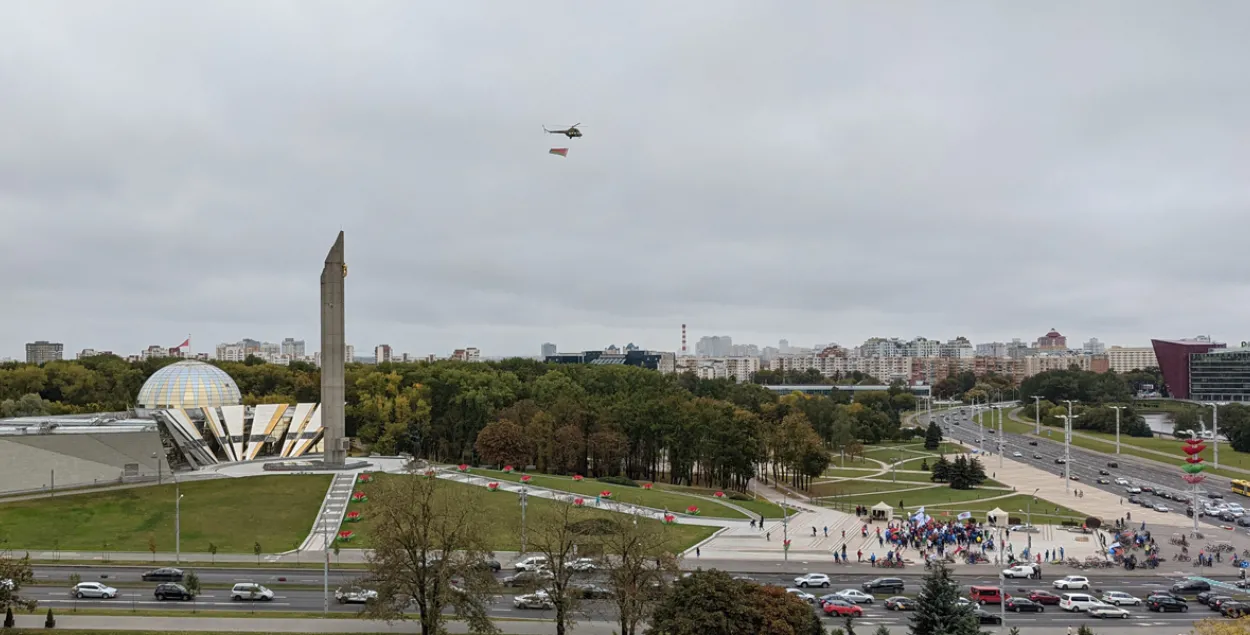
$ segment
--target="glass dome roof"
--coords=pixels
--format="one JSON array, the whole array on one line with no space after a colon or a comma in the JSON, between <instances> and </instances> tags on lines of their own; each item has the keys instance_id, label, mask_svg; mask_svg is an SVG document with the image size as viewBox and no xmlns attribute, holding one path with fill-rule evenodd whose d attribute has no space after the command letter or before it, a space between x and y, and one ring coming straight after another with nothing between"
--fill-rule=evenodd
<instances>
[{"instance_id":1,"label":"glass dome roof","mask_svg":"<svg viewBox=\"0 0 1250 635\"><path fill-rule=\"evenodd\" d=\"M147 409L213 407L241 404L241 394L237 384L226 372L212 365L197 361L185 360L167 366L157 371L147 380L139 392L137 400L139 407Z\"/></svg>"}]
</instances>

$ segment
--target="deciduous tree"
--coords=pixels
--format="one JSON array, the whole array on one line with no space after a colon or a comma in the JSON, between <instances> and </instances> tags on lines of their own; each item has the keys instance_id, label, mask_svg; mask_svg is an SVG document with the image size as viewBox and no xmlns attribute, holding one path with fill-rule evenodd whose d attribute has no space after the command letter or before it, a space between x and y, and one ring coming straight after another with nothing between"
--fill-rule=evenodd
<instances>
[{"instance_id":1,"label":"deciduous tree","mask_svg":"<svg viewBox=\"0 0 1250 635\"><path fill-rule=\"evenodd\" d=\"M34 584L35 579L28 555L19 559L6 556L0 556L0 580L8 580L8 583L0 583L0 609L6 609L17 608L21 610L32 611L37 607L37 601L22 593L22 587Z\"/></svg>"},{"instance_id":2,"label":"deciduous tree","mask_svg":"<svg viewBox=\"0 0 1250 635\"><path fill-rule=\"evenodd\" d=\"M636 635L639 624L648 619L661 598L665 582L664 573L677 574L677 560L672 554L672 538L666 526L650 522L638 522L637 515L613 514L607 518L611 523L610 531L602 541L603 563L607 577L607 585L612 593L612 600L617 610L621 635Z\"/></svg>"}]
</instances>

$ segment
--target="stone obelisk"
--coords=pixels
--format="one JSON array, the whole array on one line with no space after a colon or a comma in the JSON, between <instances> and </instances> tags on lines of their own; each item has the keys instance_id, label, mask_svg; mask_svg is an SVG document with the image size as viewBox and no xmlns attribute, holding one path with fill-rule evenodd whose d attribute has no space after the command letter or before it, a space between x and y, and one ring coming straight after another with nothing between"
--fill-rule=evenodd
<instances>
[{"instance_id":1,"label":"stone obelisk","mask_svg":"<svg viewBox=\"0 0 1250 635\"><path fill-rule=\"evenodd\" d=\"M345 343L344 280L346 276L346 266L344 260L344 234L341 230L325 260L321 278L321 418L323 428L324 460L326 467L343 467L346 461L346 450L344 436L345 379L344 370L346 347Z\"/></svg>"}]
</instances>

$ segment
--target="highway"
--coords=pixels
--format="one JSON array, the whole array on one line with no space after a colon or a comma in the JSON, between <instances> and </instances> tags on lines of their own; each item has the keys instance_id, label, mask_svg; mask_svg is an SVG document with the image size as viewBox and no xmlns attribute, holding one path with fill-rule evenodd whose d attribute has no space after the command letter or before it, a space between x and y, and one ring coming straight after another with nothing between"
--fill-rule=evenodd
<instances>
[{"instance_id":1,"label":"highway","mask_svg":"<svg viewBox=\"0 0 1250 635\"><path fill-rule=\"evenodd\" d=\"M1182 493L1179 469L1156 466L1131 456L1096 452L1072 445L1070 449L1071 473L1081 480L1072 483L1072 489L1098 488L1125 498L1129 496L1124 487L1114 484L1115 478L1125 478L1135 485L1163 486L1176 493ZM1054 462L1064 456L1063 430L1043 426L1041 437L1004 433L1005 453L1008 458L1016 451L1024 456L1013 458L1054 474L1057 479L1065 467ZM967 416L968 409L952 411L933 411L934 418L942 428L944 437L952 438L978 448L981 427ZM1183 527L1193 522L1185 514L1187 503L1146 494L1142 498L1165 505L1176 515L1175 524ZM1206 491L1217 492L1229 497L1229 479L1212 476L1204 484ZM983 445L986 451L997 453L998 431L990 433L987 425ZM1203 516L1199 523L1214 531L1222 523ZM996 458L987 457L984 461L986 471L991 472L996 464ZM1120 514L1138 509L1126 501ZM925 427L928 422L927 415L922 414L916 419ZM1097 484L1099 477L1111 480L1109 484ZM1109 476L1099 475L1099 469L1110 472ZM1211 538L1226 538L1216 533L1210 533ZM1182 461L1178 443L1177 464ZM1109 462L1119 463L1117 468L1108 467ZM1033 440L1037 445L1028 445Z\"/></svg>"},{"instance_id":2,"label":"highway","mask_svg":"<svg viewBox=\"0 0 1250 635\"><path fill-rule=\"evenodd\" d=\"M194 603L156 600L151 594L157 583L141 583L139 569L74 567L85 580L98 580L102 573L111 577L102 580L119 588L120 597L109 600L89 599L75 600L69 596L69 582L55 583L46 576L50 572L57 581L68 576L67 570L40 568L40 584L23 588L23 594L39 601L40 606L65 611L72 607L146 610L201 610L249 612L321 612L324 603L322 591L306 588L313 578L305 571L296 571L304 577L283 576L272 570L249 571L243 568L233 572L199 570L202 580L212 573L215 584L255 580L275 590L275 600L268 602L231 601L227 589L206 589ZM1123 591L1143 598L1152 590L1164 589L1188 571L1170 571L1147 575L1130 575L1119 571L1089 572L1095 593L1111 590ZM1136 627L1182 627L1197 619L1218 615L1192 601L1191 613L1182 614L1156 614L1139 607L1126 607L1133 614L1128 621ZM1066 613L1055 607L1050 607L1042 614L1007 615L1008 625L1041 627L1077 624L1095 620L1086 616ZM503 589L491 602L489 613L494 618L554 618L553 611L517 609L512 606L513 589ZM886 594L877 594L877 602L865 607L865 616L856 622L865 626L904 627L910 614L886 611L882 606ZM616 617L611 601L585 601L578 606L578 620L611 621ZM871 574L840 574L831 567L832 586L828 589L810 589L817 596L846 588L860 588L861 583L880 576ZM962 585L998 586L997 567L986 567L971 573L956 574ZM773 573L741 573L759 584L793 587L793 575ZM904 595L913 595L919 591L923 569L918 568L904 572L881 572L885 576L902 578L906 583ZM1007 584L1008 593L1041 588L1053 590L1051 582L1061 575L1045 575L1041 581L1015 580ZM329 610L338 616L349 616L360 611L358 605L339 605L331 598ZM280 582L265 582L265 576L288 577L288 584L305 585L298 588L283 588ZM1222 575L1215 578L1232 583L1236 579L1229 568L1216 568ZM602 583L601 576L594 574L578 575L579 580ZM341 576L340 581L347 583L351 578Z\"/></svg>"}]
</instances>

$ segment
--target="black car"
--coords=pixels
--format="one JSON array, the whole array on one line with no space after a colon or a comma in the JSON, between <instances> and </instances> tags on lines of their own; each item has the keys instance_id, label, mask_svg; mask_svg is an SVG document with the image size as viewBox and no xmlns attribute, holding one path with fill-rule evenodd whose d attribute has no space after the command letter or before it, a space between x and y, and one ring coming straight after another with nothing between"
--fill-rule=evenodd
<instances>
[{"instance_id":1,"label":"black car","mask_svg":"<svg viewBox=\"0 0 1250 635\"><path fill-rule=\"evenodd\" d=\"M610 598L612 594L611 590L603 586L595 584L581 584L572 586L574 591L580 593L581 597L589 600Z\"/></svg>"},{"instance_id":2,"label":"black car","mask_svg":"<svg viewBox=\"0 0 1250 635\"><path fill-rule=\"evenodd\" d=\"M1171 596L1165 595L1155 595L1148 598L1146 604L1148 610L1155 612L1188 612L1188 607L1187 603Z\"/></svg>"},{"instance_id":3,"label":"black car","mask_svg":"<svg viewBox=\"0 0 1250 635\"><path fill-rule=\"evenodd\" d=\"M164 581L179 582L183 580L184 574L182 570L175 568L160 568L154 570L148 571L142 574L141 579L144 581Z\"/></svg>"},{"instance_id":4,"label":"black car","mask_svg":"<svg viewBox=\"0 0 1250 635\"><path fill-rule=\"evenodd\" d=\"M484 570L488 570L496 573L501 571L501 564L496 560L491 559L489 560L483 560L477 564L477 568Z\"/></svg>"},{"instance_id":5,"label":"black car","mask_svg":"<svg viewBox=\"0 0 1250 635\"><path fill-rule=\"evenodd\" d=\"M1001 616L997 614L991 613L982 609L976 609L974 612L980 624L1001 624L1002 620Z\"/></svg>"},{"instance_id":6,"label":"black car","mask_svg":"<svg viewBox=\"0 0 1250 635\"><path fill-rule=\"evenodd\" d=\"M1044 607L1040 604L1025 598L1017 598L1013 597L1007 601L1006 610L1017 612L1044 612Z\"/></svg>"},{"instance_id":7,"label":"black car","mask_svg":"<svg viewBox=\"0 0 1250 635\"><path fill-rule=\"evenodd\" d=\"M1215 595L1208 597L1207 606L1211 609L1218 612L1224 604L1231 602L1234 599L1229 596L1223 595Z\"/></svg>"},{"instance_id":8,"label":"black car","mask_svg":"<svg viewBox=\"0 0 1250 635\"><path fill-rule=\"evenodd\" d=\"M1034 440L1033 441L1029 441L1028 444L1031 446L1037 446L1038 444L1038 442Z\"/></svg>"},{"instance_id":9,"label":"black car","mask_svg":"<svg viewBox=\"0 0 1250 635\"><path fill-rule=\"evenodd\" d=\"M896 578L878 578L862 584L862 588L865 593L873 593L877 592L884 593L901 593L904 589L904 583L902 579Z\"/></svg>"},{"instance_id":10,"label":"black car","mask_svg":"<svg viewBox=\"0 0 1250 635\"><path fill-rule=\"evenodd\" d=\"M1119 467L1117 462L1108 462L1106 467L1112 468L1114 469Z\"/></svg>"},{"instance_id":11,"label":"black car","mask_svg":"<svg viewBox=\"0 0 1250 635\"><path fill-rule=\"evenodd\" d=\"M1170 587L1170 592L1174 594L1195 594L1206 591L1211 591L1211 587L1207 582L1199 580L1189 580L1175 584Z\"/></svg>"},{"instance_id":12,"label":"black car","mask_svg":"<svg viewBox=\"0 0 1250 635\"><path fill-rule=\"evenodd\" d=\"M154 592L154 596L158 601L171 600L191 601L194 597L187 588L179 584L173 583L164 583L157 586Z\"/></svg>"},{"instance_id":13,"label":"black car","mask_svg":"<svg viewBox=\"0 0 1250 635\"><path fill-rule=\"evenodd\" d=\"M1220 607L1220 612L1224 617L1239 618L1250 614L1250 604L1237 601L1229 601L1223 603Z\"/></svg>"},{"instance_id":14,"label":"black car","mask_svg":"<svg viewBox=\"0 0 1250 635\"><path fill-rule=\"evenodd\" d=\"M1217 492L1209 492L1211 493L1207 493L1207 497L1211 499L1222 499L1224 498L1222 494Z\"/></svg>"},{"instance_id":15,"label":"black car","mask_svg":"<svg viewBox=\"0 0 1250 635\"><path fill-rule=\"evenodd\" d=\"M1213 591L1205 591L1200 593L1196 597L1196 601L1204 605L1208 604L1209 600L1213 596L1217 594Z\"/></svg>"},{"instance_id":16,"label":"black car","mask_svg":"<svg viewBox=\"0 0 1250 635\"><path fill-rule=\"evenodd\" d=\"M1054 459L1054 463L1057 464L1065 464L1066 462L1067 461L1063 458L1062 457Z\"/></svg>"}]
</instances>

